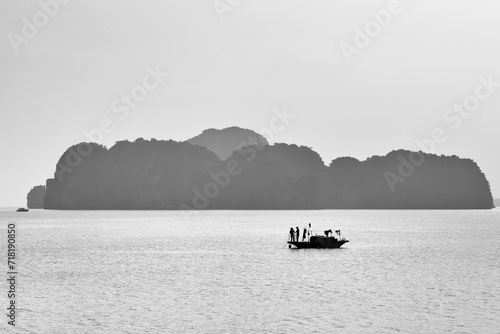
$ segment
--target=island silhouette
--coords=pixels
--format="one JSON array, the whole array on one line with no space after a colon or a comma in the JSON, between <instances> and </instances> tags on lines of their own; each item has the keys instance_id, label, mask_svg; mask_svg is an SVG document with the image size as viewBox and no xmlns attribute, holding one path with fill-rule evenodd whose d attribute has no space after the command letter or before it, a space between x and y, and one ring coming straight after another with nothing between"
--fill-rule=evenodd
<instances>
[{"instance_id":1,"label":"island silhouette","mask_svg":"<svg viewBox=\"0 0 500 334\"><path fill-rule=\"evenodd\" d=\"M28 208L33 209L43 209L44 205L44 198L46 193L46 189L44 185L39 185L34 187L30 190L30 191L27 196L27 204Z\"/></svg>"},{"instance_id":2,"label":"island silhouette","mask_svg":"<svg viewBox=\"0 0 500 334\"><path fill-rule=\"evenodd\" d=\"M233 126L225 129L215 129L213 128L204 130L201 134L190 139L186 142L205 147L216 154L221 160L225 160L236 150L244 146L262 146L269 145L268 141L261 135L252 130L240 128L240 127Z\"/></svg>"},{"instance_id":3,"label":"island silhouette","mask_svg":"<svg viewBox=\"0 0 500 334\"><path fill-rule=\"evenodd\" d=\"M185 142L139 138L134 141L119 141L109 149L96 143L80 143L69 148L60 157L53 178L47 180L43 208L48 209L160 209L173 210L234 209L263 209L280 210L309 209L492 209L494 205L489 183L478 165L471 159L400 150L393 151L384 156L374 156L362 161L349 157L338 158L325 165L320 155L309 147L280 143L269 145L263 137L251 130L234 127L221 130L210 129Z\"/></svg>"}]
</instances>

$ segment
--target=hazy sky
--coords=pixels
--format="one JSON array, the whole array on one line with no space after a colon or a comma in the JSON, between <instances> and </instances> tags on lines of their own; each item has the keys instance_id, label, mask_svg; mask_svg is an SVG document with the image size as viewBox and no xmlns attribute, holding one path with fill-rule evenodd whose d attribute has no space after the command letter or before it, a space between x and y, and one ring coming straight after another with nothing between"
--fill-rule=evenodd
<instances>
[{"instance_id":1,"label":"hazy sky","mask_svg":"<svg viewBox=\"0 0 500 334\"><path fill-rule=\"evenodd\" d=\"M221 128L236 125L258 131L270 126L274 109L286 110L295 116L282 132L276 133L274 141L310 146L321 155L326 164L338 156L351 156L361 159L374 155L383 155L394 149L420 149L414 141L430 138L435 128L441 128L446 138L436 145L434 153L473 158L490 180L494 196L500 199L500 156L496 144L500 143L500 83L500 53L500 1L423 1L402 1L236 0L182 0L114 1L76 0L55 6L55 0L28 1L0 0L0 109L2 117L0 125L0 206L24 206L29 189L53 176L56 161L69 145L88 140L84 134L107 122L102 142L109 148L116 140L146 138L185 140L210 127ZM465 103L470 112L462 108L461 114L452 107ZM169 72L154 79L149 72ZM366 28L372 37L359 35ZM137 100L124 101L133 93Z\"/></svg>"}]
</instances>

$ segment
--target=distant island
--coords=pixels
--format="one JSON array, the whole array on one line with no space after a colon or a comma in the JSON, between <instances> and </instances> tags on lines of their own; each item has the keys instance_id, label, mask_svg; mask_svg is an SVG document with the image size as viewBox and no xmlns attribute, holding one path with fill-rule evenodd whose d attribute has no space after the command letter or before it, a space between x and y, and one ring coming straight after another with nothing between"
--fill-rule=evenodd
<instances>
[{"instance_id":1,"label":"distant island","mask_svg":"<svg viewBox=\"0 0 500 334\"><path fill-rule=\"evenodd\" d=\"M205 147L216 154L221 160L225 160L235 151L243 146L264 146L269 145L268 141L261 135L251 130L237 127L230 127L223 129L213 129L213 128L205 130L199 135L188 140L189 143Z\"/></svg>"},{"instance_id":2,"label":"distant island","mask_svg":"<svg viewBox=\"0 0 500 334\"><path fill-rule=\"evenodd\" d=\"M138 139L133 142L121 140L109 148L93 143L81 143L68 148L60 158L53 178L47 180L44 209L164 209L168 210L211 209L490 209L494 206L489 184L484 174L474 161L453 156L441 156L403 150L393 151L384 156L374 156L363 161L348 157L337 158L326 166L319 154L308 147L282 143L270 145L254 131L232 127L228 131L208 130L186 142ZM229 155L230 147L234 148Z\"/></svg>"}]
</instances>

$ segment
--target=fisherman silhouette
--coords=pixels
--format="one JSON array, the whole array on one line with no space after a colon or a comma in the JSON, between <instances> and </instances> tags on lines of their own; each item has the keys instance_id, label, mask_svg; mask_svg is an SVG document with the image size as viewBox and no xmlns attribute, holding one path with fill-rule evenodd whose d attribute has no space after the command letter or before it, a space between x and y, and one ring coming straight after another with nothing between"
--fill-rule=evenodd
<instances>
[{"instance_id":1,"label":"fisherman silhouette","mask_svg":"<svg viewBox=\"0 0 500 334\"><path fill-rule=\"evenodd\" d=\"M290 229L290 236L291 242L294 242L295 240L294 235L294 231L292 226Z\"/></svg>"},{"instance_id":2,"label":"fisherman silhouette","mask_svg":"<svg viewBox=\"0 0 500 334\"><path fill-rule=\"evenodd\" d=\"M303 243L306 238L307 229L305 228L304 227L303 234L303 235L302 241Z\"/></svg>"},{"instance_id":3,"label":"fisherman silhouette","mask_svg":"<svg viewBox=\"0 0 500 334\"><path fill-rule=\"evenodd\" d=\"M297 225L296 230L297 242L299 242L300 238L300 231Z\"/></svg>"}]
</instances>

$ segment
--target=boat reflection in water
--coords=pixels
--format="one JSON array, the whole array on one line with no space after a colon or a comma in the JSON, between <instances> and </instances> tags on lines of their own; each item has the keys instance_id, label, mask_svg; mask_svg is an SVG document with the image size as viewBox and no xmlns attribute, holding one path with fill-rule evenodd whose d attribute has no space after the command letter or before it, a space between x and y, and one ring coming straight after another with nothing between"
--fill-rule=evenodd
<instances>
[{"instance_id":1,"label":"boat reflection in water","mask_svg":"<svg viewBox=\"0 0 500 334\"><path fill-rule=\"evenodd\" d=\"M302 239L302 241L298 241L300 236L293 235L291 230L288 243L290 249L293 245L296 248L339 248L345 243L349 242L342 234L340 230L335 230L335 236L331 229L324 231L324 235L317 235L319 234L312 235L310 228L307 232L307 241L305 233ZM312 226L309 224L309 228Z\"/></svg>"}]
</instances>

